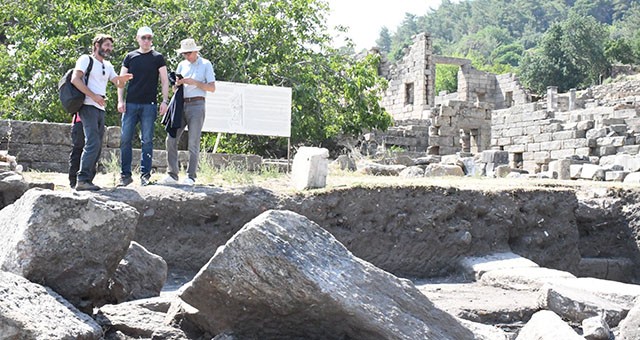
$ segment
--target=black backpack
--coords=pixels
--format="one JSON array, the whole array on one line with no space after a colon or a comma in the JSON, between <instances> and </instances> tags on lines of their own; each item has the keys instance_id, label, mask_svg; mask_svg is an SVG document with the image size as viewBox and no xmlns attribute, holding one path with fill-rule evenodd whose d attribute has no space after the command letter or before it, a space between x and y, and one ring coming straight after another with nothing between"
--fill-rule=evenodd
<instances>
[{"instance_id":1,"label":"black backpack","mask_svg":"<svg viewBox=\"0 0 640 340\"><path fill-rule=\"evenodd\" d=\"M60 80L58 84L59 97L65 111L72 114L78 112L84 103L85 95L71 83L71 79L74 69L72 68L67 71ZM85 80L85 84L88 84L89 75L93 65L93 58L89 56L90 61L87 70L84 75Z\"/></svg>"}]
</instances>

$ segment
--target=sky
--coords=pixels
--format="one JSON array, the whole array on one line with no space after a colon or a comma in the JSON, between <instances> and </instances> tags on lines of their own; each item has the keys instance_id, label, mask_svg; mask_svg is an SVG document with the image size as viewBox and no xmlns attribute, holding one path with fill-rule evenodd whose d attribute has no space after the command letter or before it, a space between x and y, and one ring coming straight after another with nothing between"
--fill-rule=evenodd
<instances>
[{"instance_id":1,"label":"sky","mask_svg":"<svg viewBox=\"0 0 640 340\"><path fill-rule=\"evenodd\" d=\"M338 25L349 26L349 31L347 34L353 41L355 45L355 51L359 51L363 49L368 49L376 45L375 42L379 36L380 30L384 25L393 33L404 18L406 12L420 16L425 15L430 8L436 9L440 4L442 0L327 0L330 7L330 14L328 20L328 25L330 28ZM345 45L338 42L338 46Z\"/></svg>"}]
</instances>

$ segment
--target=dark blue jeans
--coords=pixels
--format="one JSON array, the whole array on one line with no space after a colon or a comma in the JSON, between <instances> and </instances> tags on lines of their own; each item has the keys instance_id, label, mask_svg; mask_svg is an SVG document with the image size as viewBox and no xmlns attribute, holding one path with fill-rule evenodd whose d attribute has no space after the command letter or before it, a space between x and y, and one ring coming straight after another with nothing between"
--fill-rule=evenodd
<instances>
[{"instance_id":1,"label":"dark blue jeans","mask_svg":"<svg viewBox=\"0 0 640 340\"><path fill-rule=\"evenodd\" d=\"M105 111L99 109L91 105L83 105L79 112L82 123L84 135L84 145L80 161L80 170L78 171L77 178L78 181L92 181L94 176L97 163L100 156L105 127Z\"/></svg>"},{"instance_id":2,"label":"dark blue jeans","mask_svg":"<svg viewBox=\"0 0 640 340\"><path fill-rule=\"evenodd\" d=\"M152 166L153 146L154 125L157 117L157 104L146 104L126 103L126 112L122 114L121 125L121 142L120 146L121 166L121 177L132 177L132 141L136 126L140 122L141 148L141 177L149 178L151 173Z\"/></svg>"}]
</instances>

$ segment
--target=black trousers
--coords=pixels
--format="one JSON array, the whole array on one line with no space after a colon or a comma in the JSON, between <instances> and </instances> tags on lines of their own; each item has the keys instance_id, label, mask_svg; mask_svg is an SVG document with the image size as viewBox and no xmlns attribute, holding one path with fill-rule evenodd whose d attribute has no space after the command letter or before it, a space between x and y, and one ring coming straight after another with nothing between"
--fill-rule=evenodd
<instances>
[{"instance_id":1,"label":"black trousers","mask_svg":"<svg viewBox=\"0 0 640 340\"><path fill-rule=\"evenodd\" d=\"M83 130L83 125L81 121L72 123L71 135L72 145L72 150L69 157L69 181L71 188L75 187L77 180L77 173L79 170L81 157L85 142L85 138Z\"/></svg>"}]
</instances>

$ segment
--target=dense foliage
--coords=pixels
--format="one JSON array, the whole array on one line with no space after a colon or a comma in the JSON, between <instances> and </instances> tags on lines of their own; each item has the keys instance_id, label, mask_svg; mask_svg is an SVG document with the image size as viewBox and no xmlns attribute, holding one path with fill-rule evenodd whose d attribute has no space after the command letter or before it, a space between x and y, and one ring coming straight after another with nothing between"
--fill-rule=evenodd
<instances>
[{"instance_id":1,"label":"dense foliage","mask_svg":"<svg viewBox=\"0 0 640 340\"><path fill-rule=\"evenodd\" d=\"M97 32L111 34L116 40L112 61L118 73L124 54L138 47L134 39L138 27L146 25L154 29L154 48L165 55L169 70L175 69L181 59L175 52L181 39L192 37L204 47L201 54L213 62L218 80L265 85L292 87L292 144L321 145L337 134L356 134L365 129L377 128L386 129L391 122L389 115L379 105L379 98L387 83L376 74L378 60L374 56L358 60L331 47L331 38L326 27L327 5L323 0L199 0L97 0L93 1L75 0L4 0L0 6L0 65L6 72L0 73L0 113L3 118L44 121L67 122L70 118L62 109L57 99L57 80L75 61L81 53L90 53L90 41ZM278 138L237 135L222 139L221 150L233 152L254 152L264 155L281 154L288 141ZM119 117L116 113L116 90L109 84L108 93L108 125L119 125ZM204 139L210 143L216 138L206 135Z\"/></svg>"},{"instance_id":2,"label":"dense foliage","mask_svg":"<svg viewBox=\"0 0 640 340\"><path fill-rule=\"evenodd\" d=\"M440 6L423 15L407 14L404 20L393 33L387 28L382 28L379 41L391 41L381 47L394 60L402 56L403 49L411 44L411 36L420 32L428 32L434 40L434 52L443 55L470 58L476 68L496 73L516 72L530 89L541 94L547 86L554 85L560 89L581 88L597 83L607 76L611 65L617 63L637 64L640 60L640 0L463 0L459 1L443 0ZM449 75L437 75L438 78Z\"/></svg>"}]
</instances>

